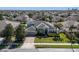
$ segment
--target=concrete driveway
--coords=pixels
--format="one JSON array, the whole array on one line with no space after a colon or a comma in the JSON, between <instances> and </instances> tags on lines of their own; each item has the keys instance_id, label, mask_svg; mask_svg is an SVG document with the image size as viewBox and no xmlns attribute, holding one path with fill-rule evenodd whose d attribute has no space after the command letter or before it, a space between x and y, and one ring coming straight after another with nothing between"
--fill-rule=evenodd
<instances>
[{"instance_id":1,"label":"concrete driveway","mask_svg":"<svg viewBox=\"0 0 79 59\"><path fill-rule=\"evenodd\" d=\"M35 49L34 42L35 37L26 37L24 42L22 46L21 45L21 49Z\"/></svg>"}]
</instances>

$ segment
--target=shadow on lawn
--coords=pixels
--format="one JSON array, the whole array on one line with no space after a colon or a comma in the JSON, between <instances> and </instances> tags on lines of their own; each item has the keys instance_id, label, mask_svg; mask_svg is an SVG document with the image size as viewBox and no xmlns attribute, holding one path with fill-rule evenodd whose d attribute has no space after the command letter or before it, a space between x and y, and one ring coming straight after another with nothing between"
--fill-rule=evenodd
<instances>
[{"instance_id":1,"label":"shadow on lawn","mask_svg":"<svg viewBox=\"0 0 79 59\"><path fill-rule=\"evenodd\" d=\"M19 40L15 41L14 41L9 48L9 49L13 49L18 48L23 44L23 41Z\"/></svg>"}]
</instances>

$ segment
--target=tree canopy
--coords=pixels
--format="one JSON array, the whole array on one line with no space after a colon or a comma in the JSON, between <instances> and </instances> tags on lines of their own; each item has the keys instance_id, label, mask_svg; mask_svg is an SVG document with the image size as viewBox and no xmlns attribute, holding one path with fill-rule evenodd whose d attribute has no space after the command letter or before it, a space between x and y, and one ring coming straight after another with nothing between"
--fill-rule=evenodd
<instances>
[{"instance_id":1,"label":"tree canopy","mask_svg":"<svg viewBox=\"0 0 79 59\"><path fill-rule=\"evenodd\" d=\"M25 30L23 25L21 23L16 30L16 34L15 32L16 36L16 39L20 41L22 41L22 40L25 36Z\"/></svg>"},{"instance_id":2,"label":"tree canopy","mask_svg":"<svg viewBox=\"0 0 79 59\"><path fill-rule=\"evenodd\" d=\"M3 31L3 35L6 39L7 40L11 40L11 38L14 34L14 29L12 25L10 24L8 24Z\"/></svg>"},{"instance_id":3,"label":"tree canopy","mask_svg":"<svg viewBox=\"0 0 79 59\"><path fill-rule=\"evenodd\" d=\"M0 20L3 20L3 16L4 15L0 14Z\"/></svg>"}]
</instances>

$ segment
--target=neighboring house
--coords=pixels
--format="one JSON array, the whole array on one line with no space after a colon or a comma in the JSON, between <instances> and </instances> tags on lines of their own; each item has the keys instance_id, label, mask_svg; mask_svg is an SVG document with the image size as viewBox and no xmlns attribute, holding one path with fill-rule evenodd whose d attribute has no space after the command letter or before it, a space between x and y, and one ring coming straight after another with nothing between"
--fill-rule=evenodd
<instances>
[{"instance_id":1,"label":"neighboring house","mask_svg":"<svg viewBox=\"0 0 79 59\"><path fill-rule=\"evenodd\" d=\"M68 28L73 25L73 26L77 27L77 26L79 23L79 22L76 21L79 20L79 16L77 15L72 15L68 17L67 18L65 22L63 22L63 27Z\"/></svg>"},{"instance_id":2,"label":"neighboring house","mask_svg":"<svg viewBox=\"0 0 79 59\"><path fill-rule=\"evenodd\" d=\"M68 28L73 25L76 26L77 24L77 22L72 20L68 20L64 22L63 23L63 27Z\"/></svg>"},{"instance_id":3,"label":"neighboring house","mask_svg":"<svg viewBox=\"0 0 79 59\"><path fill-rule=\"evenodd\" d=\"M63 27L62 28L67 31L69 32L69 28L72 26L76 27L74 28L73 31L77 31L77 29L75 28L78 26L79 22L72 20L68 20L62 23L63 25Z\"/></svg>"},{"instance_id":4,"label":"neighboring house","mask_svg":"<svg viewBox=\"0 0 79 59\"><path fill-rule=\"evenodd\" d=\"M77 32L79 32L79 23L77 27Z\"/></svg>"},{"instance_id":5,"label":"neighboring house","mask_svg":"<svg viewBox=\"0 0 79 59\"><path fill-rule=\"evenodd\" d=\"M1 33L3 29L4 30L7 24L5 20L1 20L3 21L0 21L0 31Z\"/></svg>"},{"instance_id":6,"label":"neighboring house","mask_svg":"<svg viewBox=\"0 0 79 59\"><path fill-rule=\"evenodd\" d=\"M25 15L20 15L13 19L16 21L25 21L29 20L29 16L28 16L24 14Z\"/></svg>"},{"instance_id":7,"label":"neighboring house","mask_svg":"<svg viewBox=\"0 0 79 59\"><path fill-rule=\"evenodd\" d=\"M2 44L4 40L4 38L0 38L0 44Z\"/></svg>"},{"instance_id":8,"label":"neighboring house","mask_svg":"<svg viewBox=\"0 0 79 59\"><path fill-rule=\"evenodd\" d=\"M63 20L64 22L64 19L62 17L58 16L53 16L53 17L52 21L55 22L59 22L57 21Z\"/></svg>"},{"instance_id":9,"label":"neighboring house","mask_svg":"<svg viewBox=\"0 0 79 59\"><path fill-rule=\"evenodd\" d=\"M66 12L64 13L60 13L59 16L62 17L62 16L67 17L68 15L68 13Z\"/></svg>"},{"instance_id":10,"label":"neighboring house","mask_svg":"<svg viewBox=\"0 0 79 59\"><path fill-rule=\"evenodd\" d=\"M66 21L67 20L79 21L79 15L74 15L76 14L72 15L68 17L67 17Z\"/></svg>"},{"instance_id":11,"label":"neighboring house","mask_svg":"<svg viewBox=\"0 0 79 59\"><path fill-rule=\"evenodd\" d=\"M10 24L14 27L12 28L17 28L15 27L19 26L20 22L11 21L7 20L4 20L0 21L0 32L5 29L5 26L6 28L7 24Z\"/></svg>"}]
</instances>

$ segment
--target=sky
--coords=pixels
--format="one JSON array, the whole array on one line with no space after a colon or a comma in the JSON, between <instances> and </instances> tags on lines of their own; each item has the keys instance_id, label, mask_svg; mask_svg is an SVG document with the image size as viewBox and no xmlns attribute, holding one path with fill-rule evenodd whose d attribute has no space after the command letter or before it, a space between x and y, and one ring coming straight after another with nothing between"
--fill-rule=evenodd
<instances>
[{"instance_id":1,"label":"sky","mask_svg":"<svg viewBox=\"0 0 79 59\"><path fill-rule=\"evenodd\" d=\"M10 7L30 7L28 6L33 7L56 7L54 6L59 7L79 7L79 0L0 0L0 7L7 7L5 6Z\"/></svg>"},{"instance_id":2,"label":"sky","mask_svg":"<svg viewBox=\"0 0 79 59\"><path fill-rule=\"evenodd\" d=\"M74 3L79 1L77 0L0 0L0 3L21 3L25 2L30 3L39 3L37 2L41 3L45 2L43 3L51 3L49 2L57 3L61 3L59 2L64 3L72 3L70 2Z\"/></svg>"},{"instance_id":3,"label":"sky","mask_svg":"<svg viewBox=\"0 0 79 59\"><path fill-rule=\"evenodd\" d=\"M67 10L68 8L70 9L74 8L75 10L76 8L79 9L79 0L0 0L0 10Z\"/></svg>"}]
</instances>

